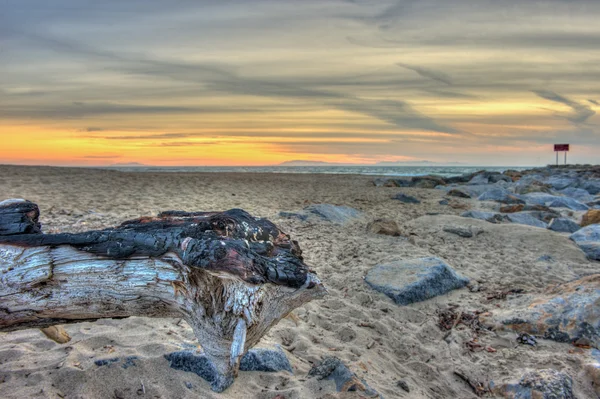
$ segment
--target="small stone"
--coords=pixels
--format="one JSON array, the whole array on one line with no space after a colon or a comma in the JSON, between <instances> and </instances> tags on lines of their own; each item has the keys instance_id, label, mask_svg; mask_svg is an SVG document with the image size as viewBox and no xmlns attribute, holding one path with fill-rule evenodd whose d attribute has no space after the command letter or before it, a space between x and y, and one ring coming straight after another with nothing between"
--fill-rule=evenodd
<instances>
[{"instance_id":1,"label":"small stone","mask_svg":"<svg viewBox=\"0 0 600 399\"><path fill-rule=\"evenodd\" d=\"M473 233L470 228L462 227L459 226L455 227L451 226L447 226L443 228L443 231L449 233L454 234L460 236L460 237L469 238L473 237Z\"/></svg>"},{"instance_id":2,"label":"small stone","mask_svg":"<svg viewBox=\"0 0 600 399\"><path fill-rule=\"evenodd\" d=\"M498 223L502 221L502 215L498 214L498 213L482 211L476 211L473 210L465 212L460 216L483 220L487 221L491 223Z\"/></svg>"},{"instance_id":3,"label":"small stone","mask_svg":"<svg viewBox=\"0 0 600 399\"><path fill-rule=\"evenodd\" d=\"M449 196L461 198L471 198L471 195L467 192L466 191L461 189L456 188L448 191L447 195Z\"/></svg>"},{"instance_id":4,"label":"small stone","mask_svg":"<svg viewBox=\"0 0 600 399\"><path fill-rule=\"evenodd\" d=\"M405 193L399 193L392 197L392 198L408 204L419 204L421 201L412 196L404 194Z\"/></svg>"},{"instance_id":5,"label":"small stone","mask_svg":"<svg viewBox=\"0 0 600 399\"><path fill-rule=\"evenodd\" d=\"M402 389L406 392L410 392L410 390L408 385L404 380L400 380L396 382L397 387L398 387Z\"/></svg>"},{"instance_id":6,"label":"small stone","mask_svg":"<svg viewBox=\"0 0 600 399\"><path fill-rule=\"evenodd\" d=\"M445 199L443 199L438 202L440 206L441 205L449 205L449 200Z\"/></svg>"},{"instance_id":7,"label":"small stone","mask_svg":"<svg viewBox=\"0 0 600 399\"><path fill-rule=\"evenodd\" d=\"M371 222L367 225L367 231L374 234L379 234L393 236L401 236L398 224L394 220L386 219L378 219Z\"/></svg>"},{"instance_id":8,"label":"small stone","mask_svg":"<svg viewBox=\"0 0 600 399\"><path fill-rule=\"evenodd\" d=\"M380 397L380 395L363 380L358 377L337 357L324 357L322 361L314 365L308 373L308 377L315 377L319 380L332 380L336 383L336 392L345 392L360 391L362 396L366 395L371 398L374 397Z\"/></svg>"},{"instance_id":9,"label":"small stone","mask_svg":"<svg viewBox=\"0 0 600 399\"><path fill-rule=\"evenodd\" d=\"M43 334L50 339L60 344L68 343L71 339L71 338L67 332L66 332L62 326L56 325L58 326L53 326L45 328L40 329Z\"/></svg>"}]
</instances>

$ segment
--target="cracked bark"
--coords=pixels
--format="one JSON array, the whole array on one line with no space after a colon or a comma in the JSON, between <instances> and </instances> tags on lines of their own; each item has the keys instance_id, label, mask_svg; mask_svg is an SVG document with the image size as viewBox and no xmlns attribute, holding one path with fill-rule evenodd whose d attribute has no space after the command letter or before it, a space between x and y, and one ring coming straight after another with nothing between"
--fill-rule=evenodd
<instances>
[{"instance_id":1,"label":"cracked bark","mask_svg":"<svg viewBox=\"0 0 600 399\"><path fill-rule=\"evenodd\" d=\"M218 378L211 384L214 391L222 391L230 385L237 373L241 356L259 341L270 328L294 309L314 299L324 297L326 290L316 276L304 263L297 243L268 220L253 217L240 209L223 212L164 212L157 217L148 217L126 222L114 228L77 234L41 234L38 205L22 200L0 201L0 332L109 318L122 318L132 316L157 317L183 317L192 328L206 354L218 372Z\"/></svg>"}]
</instances>

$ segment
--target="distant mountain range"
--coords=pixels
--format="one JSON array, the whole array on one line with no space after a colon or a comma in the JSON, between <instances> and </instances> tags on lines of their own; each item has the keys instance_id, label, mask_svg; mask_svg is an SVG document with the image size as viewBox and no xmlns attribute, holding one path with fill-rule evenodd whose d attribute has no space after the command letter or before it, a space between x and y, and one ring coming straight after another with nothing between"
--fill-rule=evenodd
<instances>
[{"instance_id":1,"label":"distant mountain range","mask_svg":"<svg viewBox=\"0 0 600 399\"><path fill-rule=\"evenodd\" d=\"M459 166L467 164L457 162L440 163L426 160L416 161L383 161L372 164L341 163L335 163L319 161L301 160L293 160L280 163L275 166L442 166L455 165Z\"/></svg>"}]
</instances>

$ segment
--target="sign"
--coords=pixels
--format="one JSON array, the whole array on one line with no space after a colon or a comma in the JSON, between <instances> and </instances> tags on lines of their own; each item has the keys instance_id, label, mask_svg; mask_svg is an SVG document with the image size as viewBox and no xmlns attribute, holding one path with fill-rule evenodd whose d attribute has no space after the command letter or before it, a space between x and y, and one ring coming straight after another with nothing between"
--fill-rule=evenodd
<instances>
[{"instance_id":1,"label":"sign","mask_svg":"<svg viewBox=\"0 0 600 399\"><path fill-rule=\"evenodd\" d=\"M554 151L556 152L569 151L569 144L555 144L554 147Z\"/></svg>"}]
</instances>

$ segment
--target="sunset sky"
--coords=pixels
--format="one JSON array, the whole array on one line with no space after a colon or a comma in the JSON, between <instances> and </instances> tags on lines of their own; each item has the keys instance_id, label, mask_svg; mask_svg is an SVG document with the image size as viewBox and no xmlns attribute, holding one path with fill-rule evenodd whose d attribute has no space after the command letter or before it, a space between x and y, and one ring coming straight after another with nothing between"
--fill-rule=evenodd
<instances>
[{"instance_id":1,"label":"sunset sky","mask_svg":"<svg viewBox=\"0 0 600 399\"><path fill-rule=\"evenodd\" d=\"M424 160L485 165L538 165L554 162L553 143L572 143L571 162L600 164L600 1L426 0L379 1L363 0L278 0L208 1L186 0L0 0L0 163L71 165L103 165L132 162L156 165L267 165L295 159L353 163Z\"/></svg>"}]
</instances>

